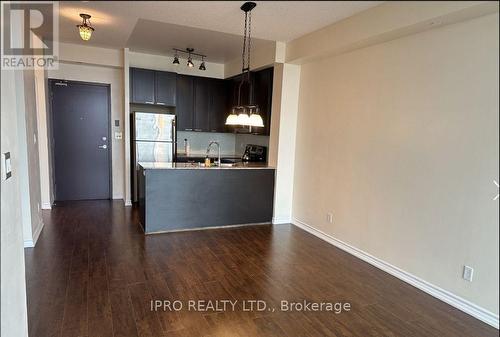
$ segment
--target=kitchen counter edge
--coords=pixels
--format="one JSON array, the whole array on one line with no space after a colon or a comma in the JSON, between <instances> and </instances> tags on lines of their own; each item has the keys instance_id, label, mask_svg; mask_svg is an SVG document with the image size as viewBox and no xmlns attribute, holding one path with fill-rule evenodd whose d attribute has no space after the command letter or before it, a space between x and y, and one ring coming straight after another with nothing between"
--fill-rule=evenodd
<instances>
[{"instance_id":1,"label":"kitchen counter edge","mask_svg":"<svg viewBox=\"0 0 500 337\"><path fill-rule=\"evenodd\" d=\"M137 163L145 170L157 170L180 169L207 170L220 170L227 169L231 170L238 169L274 169L276 168L268 165L269 164L257 163L238 163L232 166L224 166L220 167L216 166L207 167L196 164L190 163L161 162L145 162L141 163Z\"/></svg>"}]
</instances>

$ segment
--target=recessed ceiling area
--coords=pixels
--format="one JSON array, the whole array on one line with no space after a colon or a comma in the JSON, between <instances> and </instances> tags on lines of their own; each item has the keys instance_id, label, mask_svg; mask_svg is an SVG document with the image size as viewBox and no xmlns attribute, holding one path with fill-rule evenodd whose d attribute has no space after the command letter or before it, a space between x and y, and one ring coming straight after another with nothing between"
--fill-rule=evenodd
<instances>
[{"instance_id":1,"label":"recessed ceiling area","mask_svg":"<svg viewBox=\"0 0 500 337\"><path fill-rule=\"evenodd\" d=\"M190 27L149 20L139 19L127 42L127 47L134 51L172 56L174 55L173 48L182 49L191 48L195 49L195 52L207 55L206 60L210 62L223 63L234 59L241 56L242 37L237 35ZM274 45L273 41L258 39L252 39L252 48L263 48Z\"/></svg>"},{"instance_id":2,"label":"recessed ceiling area","mask_svg":"<svg viewBox=\"0 0 500 337\"><path fill-rule=\"evenodd\" d=\"M241 51L241 37L243 33L243 14L240 8L243 1L105 1L62 1L60 5L60 41L109 48L122 48L127 47L135 51L142 51L157 54L171 54L171 47L181 48L192 47L208 56L206 61L221 62L236 57ZM255 46L273 41L289 41L380 4L380 1L257 1L257 6L252 12L252 35L255 39ZM85 42L80 39L76 27L81 22L80 13L86 13L92 16L90 21L96 29L90 41Z\"/></svg>"}]
</instances>

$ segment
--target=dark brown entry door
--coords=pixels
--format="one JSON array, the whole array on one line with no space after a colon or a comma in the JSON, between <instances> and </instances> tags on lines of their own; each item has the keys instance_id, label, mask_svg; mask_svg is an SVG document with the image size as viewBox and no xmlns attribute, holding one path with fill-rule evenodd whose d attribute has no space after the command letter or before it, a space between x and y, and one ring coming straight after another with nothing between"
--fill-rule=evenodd
<instances>
[{"instance_id":1,"label":"dark brown entry door","mask_svg":"<svg viewBox=\"0 0 500 337\"><path fill-rule=\"evenodd\" d=\"M109 138L110 122L110 106L109 85L103 85L68 81L50 80L52 121L55 191L55 201L74 200L103 199L110 199L110 170L111 142Z\"/></svg>"}]
</instances>

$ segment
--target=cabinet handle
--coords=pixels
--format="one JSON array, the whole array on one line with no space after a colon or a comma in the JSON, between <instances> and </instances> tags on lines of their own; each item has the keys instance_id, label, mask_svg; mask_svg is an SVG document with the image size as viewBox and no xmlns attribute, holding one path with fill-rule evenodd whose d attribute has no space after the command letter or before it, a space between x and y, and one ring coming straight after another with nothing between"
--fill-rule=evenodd
<instances>
[{"instance_id":1,"label":"cabinet handle","mask_svg":"<svg viewBox=\"0 0 500 337\"><path fill-rule=\"evenodd\" d=\"M144 103L149 104L153 104L155 103L151 101L147 101Z\"/></svg>"},{"instance_id":2,"label":"cabinet handle","mask_svg":"<svg viewBox=\"0 0 500 337\"><path fill-rule=\"evenodd\" d=\"M191 128L186 128L183 130L188 131L193 131L193 129Z\"/></svg>"},{"instance_id":3,"label":"cabinet handle","mask_svg":"<svg viewBox=\"0 0 500 337\"><path fill-rule=\"evenodd\" d=\"M201 130L203 129L196 129L195 127L194 131L199 132L203 131Z\"/></svg>"},{"instance_id":4,"label":"cabinet handle","mask_svg":"<svg viewBox=\"0 0 500 337\"><path fill-rule=\"evenodd\" d=\"M165 105L167 104L162 102L158 102L156 104L161 105Z\"/></svg>"}]
</instances>

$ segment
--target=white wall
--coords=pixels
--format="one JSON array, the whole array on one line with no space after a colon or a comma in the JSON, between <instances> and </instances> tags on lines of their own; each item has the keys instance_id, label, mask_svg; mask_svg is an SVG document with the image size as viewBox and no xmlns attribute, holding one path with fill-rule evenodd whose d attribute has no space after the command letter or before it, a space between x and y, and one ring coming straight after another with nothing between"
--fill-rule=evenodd
<instances>
[{"instance_id":1,"label":"white wall","mask_svg":"<svg viewBox=\"0 0 500 337\"><path fill-rule=\"evenodd\" d=\"M37 129L38 136L39 164L40 185L41 203L41 209L50 209L53 202L53 197L52 178L51 174L52 170L50 157L50 144L49 137L50 131L48 127L47 101L47 72L42 68L36 68L34 72L35 79L36 103Z\"/></svg>"},{"instance_id":2,"label":"white wall","mask_svg":"<svg viewBox=\"0 0 500 337\"><path fill-rule=\"evenodd\" d=\"M118 140L113 138L114 132L118 131L122 132L124 123L123 74L123 70L118 68L85 64L60 63L58 70L48 70L48 78L110 84L111 88L111 111L112 143L112 180L113 188L112 195L113 199L123 199L124 195L124 139ZM114 120L120 120L120 127L114 127Z\"/></svg>"},{"instance_id":3,"label":"white wall","mask_svg":"<svg viewBox=\"0 0 500 337\"><path fill-rule=\"evenodd\" d=\"M34 247L43 227L43 223L41 215L41 194L39 157L38 144L38 128L36 104L36 95L35 74L33 70L25 70L23 73L23 80L24 90L18 92L16 97L18 106L24 106L24 111L19 110L17 116L18 120L19 152L19 183L21 191L21 204L25 247Z\"/></svg>"},{"instance_id":4,"label":"white wall","mask_svg":"<svg viewBox=\"0 0 500 337\"><path fill-rule=\"evenodd\" d=\"M498 180L499 162L499 42L497 13L375 45L348 53L303 64L301 71L296 156L293 200L293 217L298 220L476 304L498 316L499 296L499 220L498 201L491 201L497 192L492 179ZM470 284L461 278L463 265L475 267L474 281ZM334 214L333 225L325 221L328 211Z\"/></svg>"},{"instance_id":5,"label":"white wall","mask_svg":"<svg viewBox=\"0 0 500 337\"><path fill-rule=\"evenodd\" d=\"M271 129L269 143L269 165L276 167L276 174L274 204L273 223L290 223L292 214L293 186L296 138L300 73L301 67L297 65L289 64L275 64L273 82L273 96L271 120Z\"/></svg>"},{"instance_id":6,"label":"white wall","mask_svg":"<svg viewBox=\"0 0 500 337\"><path fill-rule=\"evenodd\" d=\"M25 275L23 243L23 235L19 180L19 138L17 126L17 113L24 113L24 107L17 105L16 98L17 94L22 93L24 89L22 73L18 72L1 70L1 153L10 152L12 163L12 177L5 181L1 182L1 275L1 320L1 336L28 337Z\"/></svg>"}]
</instances>

